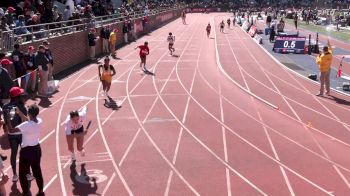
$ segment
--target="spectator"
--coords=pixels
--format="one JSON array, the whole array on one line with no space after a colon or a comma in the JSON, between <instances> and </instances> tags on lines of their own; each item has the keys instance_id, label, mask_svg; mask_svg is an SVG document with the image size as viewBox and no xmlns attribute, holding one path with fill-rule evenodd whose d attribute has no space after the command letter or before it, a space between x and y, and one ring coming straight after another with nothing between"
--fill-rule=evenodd
<instances>
[{"instance_id":1,"label":"spectator","mask_svg":"<svg viewBox=\"0 0 350 196\"><path fill-rule=\"evenodd\" d=\"M10 27L13 26L14 26L15 16L14 18L14 13L16 10L12 7L8 7L6 14L5 12L5 16L7 19L7 23Z\"/></svg>"},{"instance_id":2,"label":"spectator","mask_svg":"<svg viewBox=\"0 0 350 196\"><path fill-rule=\"evenodd\" d=\"M1 16L0 30L3 31L10 31L11 30L9 25L7 23L7 18L3 16L2 18Z\"/></svg>"},{"instance_id":3,"label":"spectator","mask_svg":"<svg viewBox=\"0 0 350 196\"><path fill-rule=\"evenodd\" d=\"M27 74L30 74L30 78L27 85L30 89L33 94L34 94L37 81L37 67L35 63L34 64L35 54L35 49L33 46L29 46L28 48L28 52L25 54L24 59L27 71Z\"/></svg>"},{"instance_id":4,"label":"spectator","mask_svg":"<svg viewBox=\"0 0 350 196\"><path fill-rule=\"evenodd\" d=\"M15 44L14 46L14 50L11 55L11 57L15 70L16 77L20 85L23 89L26 89L26 82L24 78L22 78L26 73L26 69L24 61L24 54L21 50L20 52L20 48L19 44Z\"/></svg>"},{"instance_id":5,"label":"spectator","mask_svg":"<svg viewBox=\"0 0 350 196\"><path fill-rule=\"evenodd\" d=\"M28 26L33 25L38 25L40 23L39 19L40 19L38 15L34 14L31 19L28 20L27 23ZM30 32L37 32L41 30L41 27L39 26L35 26L30 28ZM37 39L39 39L43 37L43 33L39 32L41 33L36 33L34 34Z\"/></svg>"},{"instance_id":6,"label":"spectator","mask_svg":"<svg viewBox=\"0 0 350 196\"><path fill-rule=\"evenodd\" d=\"M88 36L88 42L90 49L90 59L94 61L95 60L96 60L95 56L95 52L96 42L99 38L100 37L96 36L96 29L92 28L89 33Z\"/></svg>"},{"instance_id":7,"label":"spectator","mask_svg":"<svg viewBox=\"0 0 350 196\"><path fill-rule=\"evenodd\" d=\"M67 5L64 11L63 18L64 22L65 21L69 20L72 16L72 13L70 7Z\"/></svg>"},{"instance_id":8,"label":"spectator","mask_svg":"<svg viewBox=\"0 0 350 196\"><path fill-rule=\"evenodd\" d=\"M16 29L15 31L16 35L29 34L29 32L27 28L25 26L25 17L23 15L19 15L21 16L18 16L18 20L16 22Z\"/></svg>"},{"instance_id":9,"label":"spectator","mask_svg":"<svg viewBox=\"0 0 350 196\"><path fill-rule=\"evenodd\" d=\"M39 71L39 78L40 78L39 82L38 95L44 97L48 97L48 65L50 62L48 58L46 57L45 52L45 47L46 46L40 45L37 53L35 56L34 63L35 61L35 66L37 66Z\"/></svg>"},{"instance_id":10,"label":"spectator","mask_svg":"<svg viewBox=\"0 0 350 196\"><path fill-rule=\"evenodd\" d=\"M111 33L110 26L110 25L106 26L105 26L101 29L100 36L102 39L102 50L104 53L108 53L110 52L109 49L109 38Z\"/></svg>"},{"instance_id":11,"label":"spectator","mask_svg":"<svg viewBox=\"0 0 350 196\"><path fill-rule=\"evenodd\" d=\"M14 133L10 131L11 127L15 127L21 124L25 119L21 118L23 117L19 115L13 110L16 108L21 111L24 115L27 115L27 110L24 104L25 103L23 97L24 90L21 88L17 87L13 87L9 90L11 99L9 103L4 105L3 110L4 110L5 128L5 132L8 132L8 137L10 145L11 153L11 158L10 156L12 170L13 172L13 176L12 180L13 182L17 182L18 181L18 177L16 167L16 161L18 150L19 147L22 142L22 136L21 132L18 132Z\"/></svg>"},{"instance_id":12,"label":"spectator","mask_svg":"<svg viewBox=\"0 0 350 196\"><path fill-rule=\"evenodd\" d=\"M1 67L4 65L9 65L13 63L7 59L2 59L0 62L0 108L5 104L9 102L10 95L9 92L10 90L13 86L13 82L8 72L5 68Z\"/></svg>"},{"instance_id":13,"label":"spectator","mask_svg":"<svg viewBox=\"0 0 350 196\"><path fill-rule=\"evenodd\" d=\"M48 80L53 80L53 73L54 67L53 56L51 51L49 47L50 43L46 40L44 41L42 42L44 43L42 43L45 48L45 54L48 59L50 63L48 65Z\"/></svg>"},{"instance_id":14,"label":"spectator","mask_svg":"<svg viewBox=\"0 0 350 196\"><path fill-rule=\"evenodd\" d=\"M59 13L57 5L54 5L53 8L53 21L57 21L57 20L59 17Z\"/></svg>"},{"instance_id":15,"label":"spectator","mask_svg":"<svg viewBox=\"0 0 350 196\"><path fill-rule=\"evenodd\" d=\"M24 122L14 127L9 123L9 133L18 133L22 134L22 140L20 153L19 164L19 168L20 182L24 196L29 196L31 195L27 177L30 172L30 167L32 170L38 187L38 191L37 196L43 196L45 195L43 191L44 185L40 163L42 154L40 145L39 140L42 124L42 120L37 117L39 113L39 107L34 104L29 106L28 111L28 118L27 113L25 114L20 110L16 108L16 115L18 115L22 118Z\"/></svg>"}]
</instances>

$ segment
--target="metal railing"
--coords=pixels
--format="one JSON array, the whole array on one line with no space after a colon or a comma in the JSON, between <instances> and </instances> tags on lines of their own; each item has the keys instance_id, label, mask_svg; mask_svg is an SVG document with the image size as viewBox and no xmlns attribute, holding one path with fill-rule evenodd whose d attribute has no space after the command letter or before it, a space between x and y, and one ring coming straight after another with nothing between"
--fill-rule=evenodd
<instances>
[{"instance_id":1,"label":"metal railing","mask_svg":"<svg viewBox=\"0 0 350 196\"><path fill-rule=\"evenodd\" d=\"M146 10L139 11L130 13L127 15L118 13L116 14L91 18L84 18L57 22L26 26L20 27L16 27L8 31L4 31L0 32L0 52L8 52L13 50L14 43L22 44L44 40L49 38L61 36L72 33L88 30L91 28L96 28L101 27L108 24L113 24L127 20L133 20L166 12L183 8L182 6L174 6L170 8L162 8L150 10L146 12Z\"/></svg>"}]
</instances>

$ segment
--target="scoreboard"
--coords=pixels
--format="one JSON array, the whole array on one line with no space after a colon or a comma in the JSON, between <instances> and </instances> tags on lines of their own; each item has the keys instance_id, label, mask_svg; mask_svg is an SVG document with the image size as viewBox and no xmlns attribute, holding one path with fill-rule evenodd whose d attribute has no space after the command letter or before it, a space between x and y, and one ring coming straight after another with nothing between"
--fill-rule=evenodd
<instances>
[{"instance_id":1,"label":"scoreboard","mask_svg":"<svg viewBox=\"0 0 350 196\"><path fill-rule=\"evenodd\" d=\"M279 53L289 53L304 54L305 50L305 45L306 37L302 37L284 36L277 36L277 37L274 44L273 51Z\"/></svg>"}]
</instances>

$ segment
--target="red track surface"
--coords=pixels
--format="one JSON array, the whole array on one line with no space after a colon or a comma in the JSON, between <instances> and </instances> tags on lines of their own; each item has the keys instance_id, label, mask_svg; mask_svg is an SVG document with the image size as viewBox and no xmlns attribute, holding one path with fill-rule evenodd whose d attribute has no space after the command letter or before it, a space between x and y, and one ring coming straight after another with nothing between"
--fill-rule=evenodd
<instances>
[{"instance_id":1,"label":"red track surface","mask_svg":"<svg viewBox=\"0 0 350 196\"><path fill-rule=\"evenodd\" d=\"M148 64L156 74L155 77L142 75L138 66L138 54L133 49L134 43L117 51L122 60L114 61L117 73L109 95L122 104L122 108L116 111L104 107L100 83L97 77L97 65L93 64L61 82L60 92L52 98L50 107L40 114L45 121L45 128L42 137L43 154L42 165L47 195L86 195L90 194L115 195L291 195L350 195L350 157L349 103L349 98L335 93L333 98L319 98L312 95L318 90L318 86L293 74L271 59L247 34L237 27L227 30L225 34L212 32L211 39L206 38L205 27L209 20L216 29L220 21L228 17L222 14L189 14L187 18L189 25L183 25L177 20L143 38L138 42L149 41L151 52ZM89 108L88 116L93 122L85 141L86 157L79 157L76 168L71 166L62 123L70 110L79 108L85 105ZM170 30L178 37L175 45L178 58L168 56L167 46L165 39ZM85 168L90 177L94 176L98 179L97 187L87 184L84 176L81 172L81 163L86 163ZM47 101L35 100L44 105ZM36 188L34 182L32 188L34 193ZM8 183L9 190L12 183ZM272 107L277 106L279 110Z\"/></svg>"}]
</instances>

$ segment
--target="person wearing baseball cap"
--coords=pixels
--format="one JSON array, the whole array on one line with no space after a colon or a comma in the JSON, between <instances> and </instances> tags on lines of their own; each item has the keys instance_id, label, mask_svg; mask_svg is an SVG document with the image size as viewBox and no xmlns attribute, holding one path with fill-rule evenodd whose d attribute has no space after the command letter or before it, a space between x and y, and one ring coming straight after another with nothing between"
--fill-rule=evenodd
<instances>
[{"instance_id":1,"label":"person wearing baseball cap","mask_svg":"<svg viewBox=\"0 0 350 196\"><path fill-rule=\"evenodd\" d=\"M31 93L34 93L35 91L36 84L37 78L37 68L38 68L34 62L35 56L35 50L34 46L29 46L27 52L24 56L24 60L27 71L27 74L30 74L30 77L27 86L29 90L30 88Z\"/></svg>"},{"instance_id":2,"label":"person wearing baseball cap","mask_svg":"<svg viewBox=\"0 0 350 196\"><path fill-rule=\"evenodd\" d=\"M46 40L44 41L43 41L42 45L45 46L45 54L48 59L49 59L50 63L48 65L48 80L53 80L53 67L54 69L53 64L54 66L53 61L53 56L51 51L49 47L50 43Z\"/></svg>"},{"instance_id":3,"label":"person wearing baseball cap","mask_svg":"<svg viewBox=\"0 0 350 196\"><path fill-rule=\"evenodd\" d=\"M49 69L48 67L50 63L49 59L46 57L45 52L46 48L44 47L46 46L40 45L37 53L35 56L34 60L35 66L37 66L39 71L40 83L39 81L38 88L38 92L39 96L46 97L48 97L48 69Z\"/></svg>"},{"instance_id":4,"label":"person wearing baseball cap","mask_svg":"<svg viewBox=\"0 0 350 196\"><path fill-rule=\"evenodd\" d=\"M6 133L7 131L8 133L8 136L11 152L10 160L13 173L12 181L17 182L19 178L17 174L16 165L16 160L19 147L21 145L22 141L22 136L21 132L15 133L8 132L10 128L11 127L15 127L19 125L26 120L22 118L22 117L15 112L15 110L18 110L26 116L27 116L27 111L23 97L24 90L22 88L18 87L12 87L9 92L10 94L10 101L9 103L4 105L3 109L4 111L4 119L9 119L9 121L5 121L4 129ZM11 123L10 125L8 124Z\"/></svg>"},{"instance_id":5,"label":"person wearing baseball cap","mask_svg":"<svg viewBox=\"0 0 350 196\"><path fill-rule=\"evenodd\" d=\"M88 35L88 42L90 49L90 58L92 61L96 60L95 56L95 52L96 42L99 38L100 37L96 36L96 30L95 28L91 28L91 29Z\"/></svg>"},{"instance_id":6,"label":"person wearing baseball cap","mask_svg":"<svg viewBox=\"0 0 350 196\"><path fill-rule=\"evenodd\" d=\"M14 18L15 9L12 7L8 7L7 10L6 14L5 12L5 16L7 19L7 24L11 26L14 25L15 17Z\"/></svg>"}]
</instances>

